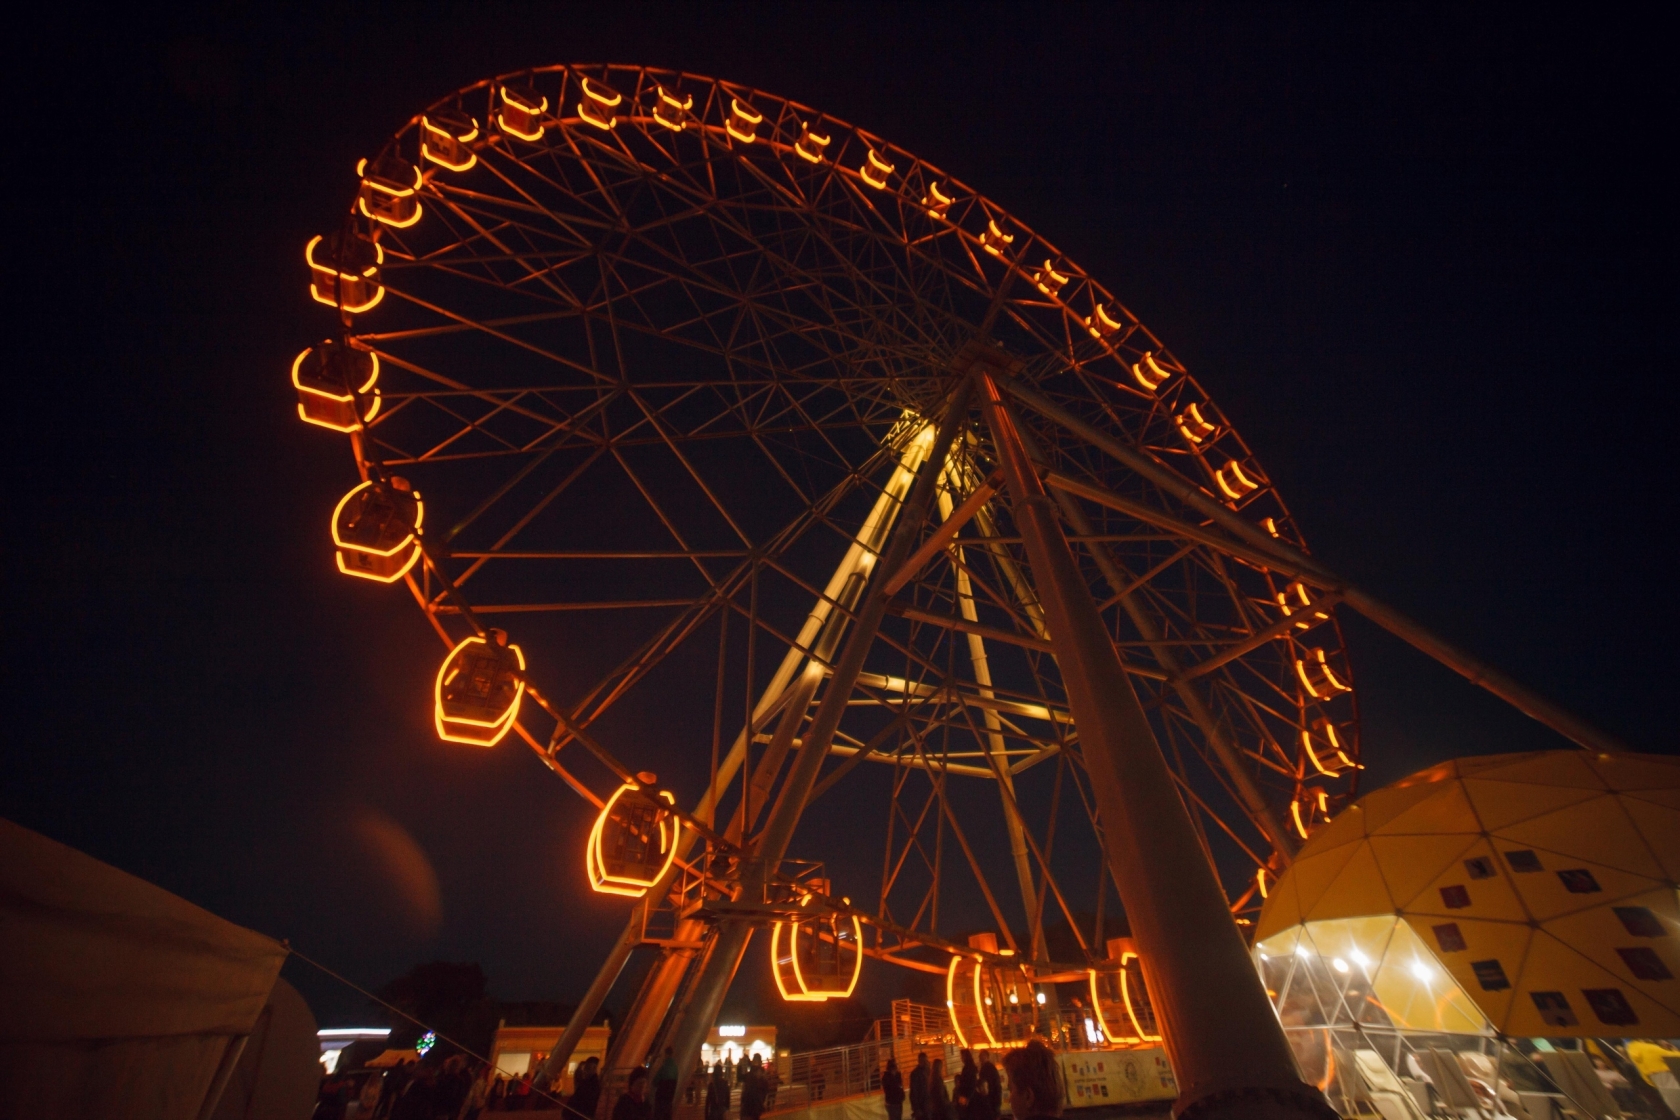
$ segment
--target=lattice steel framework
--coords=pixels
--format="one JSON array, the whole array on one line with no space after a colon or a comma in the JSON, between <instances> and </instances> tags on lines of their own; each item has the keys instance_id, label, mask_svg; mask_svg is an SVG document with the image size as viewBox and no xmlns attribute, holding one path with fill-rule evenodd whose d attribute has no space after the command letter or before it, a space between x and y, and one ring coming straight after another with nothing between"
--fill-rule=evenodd
<instances>
[{"instance_id":1,"label":"lattice steel framework","mask_svg":"<svg viewBox=\"0 0 1680 1120\"><path fill-rule=\"evenodd\" d=\"M1209 502L1301 553L1303 537L1247 444L1183 365L1116 298L1035 231L960 181L871 133L765 92L669 70L554 66L477 84L438 102L401 129L369 166L338 243L378 246L375 304L317 276L316 299L340 307L338 344L378 355L378 411L349 436L362 480L404 477L425 498L424 559L402 578L447 647L493 624L524 647L530 700L513 730L595 806L610 792L588 769L599 762L618 780L676 757L710 758L711 790L686 817L704 847L683 854L670 903L723 896L823 690L822 678L955 379L977 353L1006 365L1033 453L1207 849L1240 911L1307 833L1355 795L1360 747L1353 679L1335 616L1340 581L1281 563L1208 523ZM1042 967L1083 966L1102 957L1101 933L1074 920L1102 891L1058 881L1055 830L1068 804L1099 828L1066 700L988 430L975 410L941 470L938 500L859 678L815 795L860 782L859 764L891 768L889 780L859 787L888 801L873 900L851 906L871 925L870 953L897 962L910 946L950 944L938 921L940 884L966 865L1006 943ZM1087 949L1089 961L1050 962L1041 927L1060 913ZM689 705L656 747L633 737L634 712ZM995 867L971 837L1004 823L1010 859ZM950 786L977 780L999 787L982 816ZM411 194L391 168L417 170ZM825 855L808 835L797 855Z\"/></svg>"}]
</instances>

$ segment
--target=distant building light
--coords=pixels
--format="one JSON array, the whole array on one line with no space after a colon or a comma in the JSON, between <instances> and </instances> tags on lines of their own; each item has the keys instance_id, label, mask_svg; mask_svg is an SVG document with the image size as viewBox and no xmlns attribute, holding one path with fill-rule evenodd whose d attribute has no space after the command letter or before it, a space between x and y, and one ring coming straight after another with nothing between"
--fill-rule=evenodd
<instances>
[{"instance_id":1,"label":"distant building light","mask_svg":"<svg viewBox=\"0 0 1680 1120\"><path fill-rule=\"evenodd\" d=\"M721 1025L716 1028L719 1036L727 1038L734 1037L744 1037L746 1033L746 1027L743 1025Z\"/></svg>"},{"instance_id":2,"label":"distant building light","mask_svg":"<svg viewBox=\"0 0 1680 1120\"><path fill-rule=\"evenodd\" d=\"M334 1028L317 1030L317 1037L322 1040L337 1039L380 1039L388 1037L391 1028L365 1027L355 1028Z\"/></svg>"}]
</instances>

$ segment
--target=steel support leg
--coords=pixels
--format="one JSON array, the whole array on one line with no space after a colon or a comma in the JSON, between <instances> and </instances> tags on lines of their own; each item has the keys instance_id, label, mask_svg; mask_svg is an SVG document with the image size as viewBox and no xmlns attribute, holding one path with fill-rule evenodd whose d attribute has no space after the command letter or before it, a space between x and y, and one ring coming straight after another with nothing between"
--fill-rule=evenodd
<instances>
[{"instance_id":1,"label":"steel support leg","mask_svg":"<svg viewBox=\"0 0 1680 1120\"><path fill-rule=\"evenodd\" d=\"M952 396L893 528L879 563L872 566L856 615L826 690L772 810L742 883L746 890L755 891L782 860L886 611L885 585L909 557L932 506L938 480L955 436L967 420L973 383L965 378ZM718 941L673 1034L674 1056L680 1071L693 1070L702 1043L719 1010L750 941L753 926L744 921L724 921L717 932Z\"/></svg>"},{"instance_id":2,"label":"steel support leg","mask_svg":"<svg viewBox=\"0 0 1680 1120\"><path fill-rule=\"evenodd\" d=\"M623 969L640 938L640 912L648 903L644 899L613 946L591 985L575 1010L565 1030L553 1047L537 1074L537 1081L545 1086L565 1073L566 1065Z\"/></svg>"},{"instance_id":3,"label":"steel support leg","mask_svg":"<svg viewBox=\"0 0 1680 1120\"><path fill-rule=\"evenodd\" d=\"M1102 823L1106 855L1136 939L1181 1094L1174 1114L1199 1120L1334 1117L1321 1093L1300 1081L1292 1052L1226 904L1225 895L1202 853L1192 822L1060 525L1052 499L1044 491L998 383L981 368L982 405L994 439L1081 742L1083 758Z\"/></svg>"}]
</instances>

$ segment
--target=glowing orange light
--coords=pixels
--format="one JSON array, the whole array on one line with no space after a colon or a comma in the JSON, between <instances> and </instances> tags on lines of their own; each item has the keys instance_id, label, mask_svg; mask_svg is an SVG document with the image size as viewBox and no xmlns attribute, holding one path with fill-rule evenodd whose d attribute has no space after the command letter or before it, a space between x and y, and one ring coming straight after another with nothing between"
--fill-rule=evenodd
<instances>
[{"instance_id":1,"label":"glowing orange light","mask_svg":"<svg viewBox=\"0 0 1680 1120\"><path fill-rule=\"evenodd\" d=\"M1351 692L1352 688L1338 678L1328 662L1326 652L1320 648L1309 651L1308 659L1296 659L1297 674L1307 689L1315 698L1324 699L1342 692ZM1321 679L1316 681L1312 678L1315 672Z\"/></svg>"},{"instance_id":2,"label":"glowing orange light","mask_svg":"<svg viewBox=\"0 0 1680 1120\"><path fill-rule=\"evenodd\" d=\"M383 583L394 583L412 568L422 554L418 538L425 510L419 494L408 489L406 481L393 477L388 487L370 480L355 487L336 504L330 528L339 572Z\"/></svg>"},{"instance_id":3,"label":"glowing orange light","mask_svg":"<svg viewBox=\"0 0 1680 1120\"><path fill-rule=\"evenodd\" d=\"M876 189L885 190L888 186L888 177L894 170L896 166L872 149L868 149L865 163L860 168L860 174L864 181Z\"/></svg>"},{"instance_id":4,"label":"glowing orange light","mask_svg":"<svg viewBox=\"0 0 1680 1120\"><path fill-rule=\"evenodd\" d=\"M1055 269L1051 260L1047 258L1042 267L1033 273L1031 279L1036 288L1044 295L1054 298L1071 278L1069 274L1062 274Z\"/></svg>"},{"instance_id":5,"label":"glowing orange light","mask_svg":"<svg viewBox=\"0 0 1680 1120\"><path fill-rule=\"evenodd\" d=\"M379 372L378 357L370 352L350 350L327 341L318 348L306 348L292 363L292 383L298 394L298 414L306 422L343 433L360 430L365 422L370 422L379 411L381 399L375 387ZM355 367L365 362L367 372L365 383L353 388L350 383L357 371ZM365 415L357 416L356 397L372 397Z\"/></svg>"},{"instance_id":6,"label":"glowing orange light","mask_svg":"<svg viewBox=\"0 0 1680 1120\"><path fill-rule=\"evenodd\" d=\"M938 219L946 219L949 208L955 198L945 196L937 182L932 182L929 186L927 195L922 198L921 203L926 209L927 216Z\"/></svg>"},{"instance_id":7,"label":"glowing orange light","mask_svg":"<svg viewBox=\"0 0 1680 1120\"><path fill-rule=\"evenodd\" d=\"M666 790L654 794L639 784L627 783L613 793L596 818L586 848L586 869L593 891L630 897L641 897L667 873L675 860L681 823L665 806L674 805L674 796ZM609 823L614 831L611 839L606 835ZM653 842L657 837L658 851L654 851Z\"/></svg>"},{"instance_id":8,"label":"glowing orange light","mask_svg":"<svg viewBox=\"0 0 1680 1120\"><path fill-rule=\"evenodd\" d=\"M801 136L794 146L797 155L808 162L816 164L822 161L824 151L831 142L832 137L811 132L808 123L801 122Z\"/></svg>"},{"instance_id":9,"label":"glowing orange light","mask_svg":"<svg viewBox=\"0 0 1680 1120\"><path fill-rule=\"evenodd\" d=\"M1327 822L1331 819L1329 814L1328 803L1328 792L1320 789L1317 793L1317 806L1319 811Z\"/></svg>"},{"instance_id":10,"label":"glowing orange light","mask_svg":"<svg viewBox=\"0 0 1680 1120\"><path fill-rule=\"evenodd\" d=\"M1217 432L1217 425L1210 422L1203 416L1198 403L1191 403L1184 412L1175 415L1175 420L1177 427L1186 440L1195 445L1200 445Z\"/></svg>"},{"instance_id":11,"label":"glowing orange light","mask_svg":"<svg viewBox=\"0 0 1680 1120\"><path fill-rule=\"evenodd\" d=\"M1260 482L1252 478L1244 471L1241 462L1232 460L1215 472L1215 480L1221 491L1233 502L1260 488Z\"/></svg>"},{"instance_id":12,"label":"glowing orange light","mask_svg":"<svg viewBox=\"0 0 1680 1120\"><path fill-rule=\"evenodd\" d=\"M1273 538L1279 538L1280 535L1274 517L1267 517L1262 519L1261 524Z\"/></svg>"},{"instance_id":13,"label":"glowing orange light","mask_svg":"<svg viewBox=\"0 0 1680 1120\"><path fill-rule=\"evenodd\" d=\"M1083 321L1089 334L1094 338L1100 339L1112 335L1123 325L1122 321L1116 319L1107 312L1105 304L1097 304L1092 315Z\"/></svg>"},{"instance_id":14,"label":"glowing orange light","mask_svg":"<svg viewBox=\"0 0 1680 1120\"><path fill-rule=\"evenodd\" d=\"M1140 362L1132 364L1131 371L1135 380L1148 391L1153 393L1172 375L1172 371L1161 369L1152 352L1146 352Z\"/></svg>"},{"instance_id":15,"label":"glowing orange light","mask_svg":"<svg viewBox=\"0 0 1680 1120\"><path fill-rule=\"evenodd\" d=\"M1319 760L1312 743L1310 734L1306 729L1302 729L1300 733L1301 740L1306 756L1318 773L1331 777L1336 777L1336 772L1326 769Z\"/></svg>"},{"instance_id":16,"label":"glowing orange light","mask_svg":"<svg viewBox=\"0 0 1680 1120\"><path fill-rule=\"evenodd\" d=\"M1129 994L1129 986L1125 966L1128 961L1137 957L1137 953L1129 952L1122 953L1120 974L1122 997L1128 1014L1138 1035L1144 1041L1153 1042L1162 1041L1162 1036L1158 1033L1153 1035L1143 1031Z\"/></svg>"},{"instance_id":17,"label":"glowing orange light","mask_svg":"<svg viewBox=\"0 0 1680 1120\"><path fill-rule=\"evenodd\" d=\"M1269 897L1266 879L1266 869L1263 867L1257 869L1256 874L1256 885L1260 896L1264 899Z\"/></svg>"},{"instance_id":18,"label":"glowing orange light","mask_svg":"<svg viewBox=\"0 0 1680 1120\"><path fill-rule=\"evenodd\" d=\"M408 228L420 220L423 210L417 195L423 183L421 169L395 156L385 155L375 162L370 172L367 159L359 161L356 171L361 180L357 203L360 212L369 219L397 228Z\"/></svg>"},{"instance_id":19,"label":"glowing orange light","mask_svg":"<svg viewBox=\"0 0 1680 1120\"><path fill-rule=\"evenodd\" d=\"M1308 831L1302 822L1299 803L1296 799L1291 801L1291 812L1294 825L1299 835L1303 839L1308 838Z\"/></svg>"},{"instance_id":20,"label":"glowing orange light","mask_svg":"<svg viewBox=\"0 0 1680 1120\"><path fill-rule=\"evenodd\" d=\"M994 218L987 222L987 228L981 234L979 239L981 247L989 254L1001 258L1007 246L1013 242L1014 235L1006 233L998 224Z\"/></svg>"},{"instance_id":21,"label":"glowing orange light","mask_svg":"<svg viewBox=\"0 0 1680 1120\"><path fill-rule=\"evenodd\" d=\"M862 924L856 915L836 915L843 922L849 919L852 932L850 943L852 961L850 971L844 977L844 988L840 986L841 976L807 976L801 964L801 956L813 956L820 951L821 940L811 927L828 919L773 923L771 948L772 970L779 992L785 1000L797 1002L819 1002L850 997L861 975L862 956ZM835 961L842 969L841 952L844 941L829 919ZM802 950L800 937L802 930L810 944L810 950Z\"/></svg>"},{"instance_id":22,"label":"glowing orange light","mask_svg":"<svg viewBox=\"0 0 1680 1120\"><path fill-rule=\"evenodd\" d=\"M1094 969L1088 969L1088 984L1092 1006L1096 1016L1097 1024L1105 1039L1112 1042L1129 1043L1143 1041L1137 1034L1126 1036L1113 1030L1108 1022L1103 1009L1104 1005L1113 1001L1104 999L1099 989L1099 973Z\"/></svg>"},{"instance_id":23,"label":"glowing orange light","mask_svg":"<svg viewBox=\"0 0 1680 1120\"><path fill-rule=\"evenodd\" d=\"M577 106L578 115L585 122L601 130L610 130L616 128L617 119L616 110L623 100L623 96L603 83L592 83L588 77L580 77L580 85L583 95Z\"/></svg>"},{"instance_id":24,"label":"glowing orange light","mask_svg":"<svg viewBox=\"0 0 1680 1120\"><path fill-rule=\"evenodd\" d=\"M335 233L329 238L317 234L306 246L306 260L312 272L311 295L318 302L354 314L370 310L383 299L386 290L377 281L379 265L383 263L383 250L378 244L356 237Z\"/></svg>"},{"instance_id":25,"label":"glowing orange light","mask_svg":"<svg viewBox=\"0 0 1680 1120\"><path fill-rule=\"evenodd\" d=\"M434 687L434 722L438 736L445 741L490 747L500 742L515 721L525 689L525 662L520 646L506 644L506 634L492 629L493 641L474 635L458 643L440 665Z\"/></svg>"},{"instance_id":26,"label":"glowing orange light","mask_svg":"<svg viewBox=\"0 0 1680 1120\"><path fill-rule=\"evenodd\" d=\"M726 130L731 137L743 143L753 143L756 139L756 128L764 119L762 114L735 98L731 98L731 113L725 124Z\"/></svg>"},{"instance_id":27,"label":"glowing orange light","mask_svg":"<svg viewBox=\"0 0 1680 1120\"><path fill-rule=\"evenodd\" d=\"M476 120L462 113L444 110L435 115L422 115L421 146L422 158L451 171L462 172L469 170L476 164L476 155L466 145L479 137L479 127Z\"/></svg>"},{"instance_id":28,"label":"glowing orange light","mask_svg":"<svg viewBox=\"0 0 1680 1120\"><path fill-rule=\"evenodd\" d=\"M528 87L518 87L503 85L499 92L503 106L497 115L497 122L502 131L519 139L534 143L541 140L544 132L541 116L549 108L547 99Z\"/></svg>"},{"instance_id":29,"label":"glowing orange light","mask_svg":"<svg viewBox=\"0 0 1680 1120\"><path fill-rule=\"evenodd\" d=\"M662 86L656 86L657 95L652 114L655 120L663 126L674 131L682 131L686 126L688 115L692 108L694 99L691 93L680 99Z\"/></svg>"},{"instance_id":30,"label":"glowing orange light","mask_svg":"<svg viewBox=\"0 0 1680 1120\"><path fill-rule=\"evenodd\" d=\"M968 1048L970 1044L956 1014L954 999L954 985L956 973L962 958L958 956L953 956L948 967L946 988L947 994L946 1003L951 1024L961 1047Z\"/></svg>"}]
</instances>

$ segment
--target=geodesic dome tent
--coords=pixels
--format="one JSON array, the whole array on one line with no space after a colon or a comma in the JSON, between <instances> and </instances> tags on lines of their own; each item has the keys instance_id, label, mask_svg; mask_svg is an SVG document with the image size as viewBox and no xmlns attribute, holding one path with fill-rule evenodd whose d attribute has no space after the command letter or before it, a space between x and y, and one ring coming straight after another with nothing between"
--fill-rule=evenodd
<instances>
[{"instance_id":1,"label":"geodesic dome tent","mask_svg":"<svg viewBox=\"0 0 1680 1120\"><path fill-rule=\"evenodd\" d=\"M1676 1037L1680 1028L1680 758L1561 751L1469 758L1443 763L1366 796L1314 833L1293 864L1269 892L1254 941L1257 963L1306 1073L1329 1084L1338 1065L1359 1067L1361 1051L1377 1050L1398 1074L1421 1072L1408 1055L1493 1050L1496 1037Z\"/></svg>"}]
</instances>

